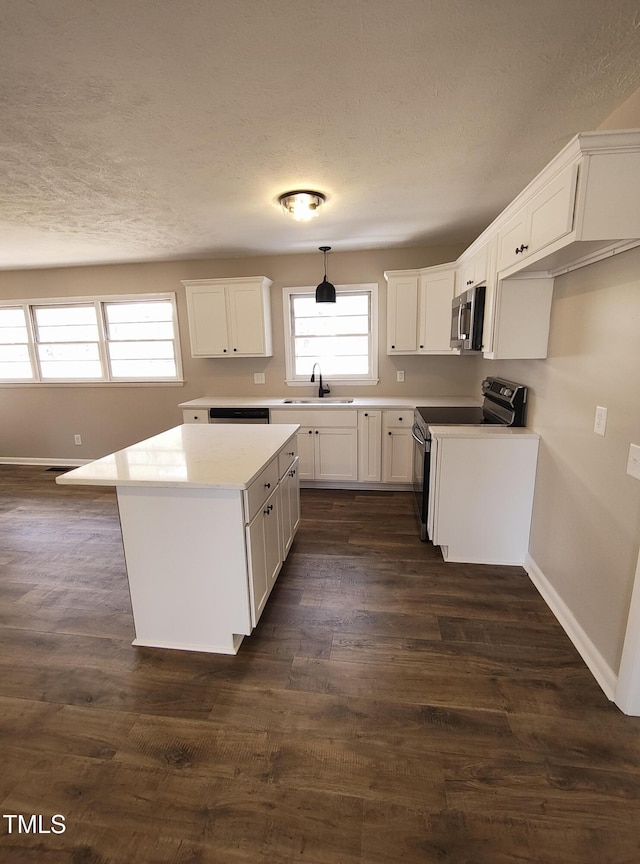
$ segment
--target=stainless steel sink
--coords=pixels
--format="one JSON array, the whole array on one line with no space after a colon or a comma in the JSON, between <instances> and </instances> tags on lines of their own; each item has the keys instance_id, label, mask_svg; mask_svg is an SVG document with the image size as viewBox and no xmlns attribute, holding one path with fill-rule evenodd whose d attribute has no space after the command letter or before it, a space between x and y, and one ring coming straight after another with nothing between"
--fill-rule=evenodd
<instances>
[{"instance_id":1,"label":"stainless steel sink","mask_svg":"<svg viewBox=\"0 0 640 864\"><path fill-rule=\"evenodd\" d=\"M352 398L341 398L325 397L321 398L317 397L317 398L283 399L283 404L316 404L320 405L325 404L351 404L355 400Z\"/></svg>"}]
</instances>

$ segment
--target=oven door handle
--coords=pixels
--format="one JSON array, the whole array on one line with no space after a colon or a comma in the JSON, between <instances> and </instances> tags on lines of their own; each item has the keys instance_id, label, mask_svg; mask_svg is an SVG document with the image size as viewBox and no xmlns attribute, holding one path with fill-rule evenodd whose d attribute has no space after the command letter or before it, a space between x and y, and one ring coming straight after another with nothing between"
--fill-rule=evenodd
<instances>
[{"instance_id":1,"label":"oven door handle","mask_svg":"<svg viewBox=\"0 0 640 864\"><path fill-rule=\"evenodd\" d=\"M416 426L414 425L411 430L411 434L414 440L423 448L425 448L427 443L426 440L424 440L416 434Z\"/></svg>"}]
</instances>

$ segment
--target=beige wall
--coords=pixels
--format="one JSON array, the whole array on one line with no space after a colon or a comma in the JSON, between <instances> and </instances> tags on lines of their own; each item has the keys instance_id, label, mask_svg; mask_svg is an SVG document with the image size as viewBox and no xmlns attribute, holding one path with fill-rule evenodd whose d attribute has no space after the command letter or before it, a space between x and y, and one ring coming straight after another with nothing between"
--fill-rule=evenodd
<instances>
[{"instance_id":1,"label":"beige wall","mask_svg":"<svg viewBox=\"0 0 640 864\"><path fill-rule=\"evenodd\" d=\"M531 556L615 674L619 666L640 540L640 482L625 474L629 443L640 443L640 247L555 279L548 358L543 361L482 361L481 374L497 374L529 385L528 424L542 435L538 466L530 547ZM593 433L595 405L607 406L608 418L605 438Z\"/></svg>"},{"instance_id":2,"label":"beige wall","mask_svg":"<svg viewBox=\"0 0 640 864\"><path fill-rule=\"evenodd\" d=\"M177 293L185 386L42 386L0 387L2 418L0 425L0 458L81 459L96 458L182 422L178 403L204 395L272 396L286 394L283 338L282 287L317 284L321 280L323 263L321 253L228 260L190 261L0 272L0 300L173 291ZM383 270L415 268L455 260L461 248L433 248L429 249L402 249L330 254L328 261L328 277L336 284L367 282L379 283L379 385L372 387L332 388L332 394L393 395L458 395L472 392L479 360L473 357L419 357L391 358L386 355L386 284ZM274 343L274 356L266 359L194 359L190 357L185 299L180 280L239 276L265 275L274 281L271 291ZM253 372L265 372L267 385L253 385ZM396 370L405 370L405 384L396 383ZM81 434L83 445L75 446L72 436Z\"/></svg>"}]
</instances>

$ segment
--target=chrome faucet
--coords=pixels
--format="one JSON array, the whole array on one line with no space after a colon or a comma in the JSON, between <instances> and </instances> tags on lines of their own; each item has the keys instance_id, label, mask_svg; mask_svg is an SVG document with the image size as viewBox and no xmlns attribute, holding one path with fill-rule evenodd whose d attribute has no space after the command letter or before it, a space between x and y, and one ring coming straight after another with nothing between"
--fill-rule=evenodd
<instances>
[{"instance_id":1,"label":"chrome faucet","mask_svg":"<svg viewBox=\"0 0 640 864\"><path fill-rule=\"evenodd\" d=\"M319 384L318 395L321 399L325 394L330 393L330 388L323 386L322 376L320 366L320 364L316 362L313 367L311 377L310 379L311 383L315 383L315 370L318 366L319 380Z\"/></svg>"}]
</instances>

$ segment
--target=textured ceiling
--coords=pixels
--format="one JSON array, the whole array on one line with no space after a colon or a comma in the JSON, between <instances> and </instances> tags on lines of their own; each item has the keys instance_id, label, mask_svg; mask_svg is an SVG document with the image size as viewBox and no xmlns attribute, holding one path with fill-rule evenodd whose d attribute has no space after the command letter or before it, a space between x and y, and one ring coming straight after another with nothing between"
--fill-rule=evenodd
<instances>
[{"instance_id":1,"label":"textured ceiling","mask_svg":"<svg viewBox=\"0 0 640 864\"><path fill-rule=\"evenodd\" d=\"M464 243L474 238L576 132L594 129L640 85L640 5L620 0L235 0L0 0L0 268L202 257L232 257L310 251L325 243L337 250ZM277 195L295 187L318 189L328 195L323 214L311 224L294 223L277 205Z\"/></svg>"}]
</instances>

